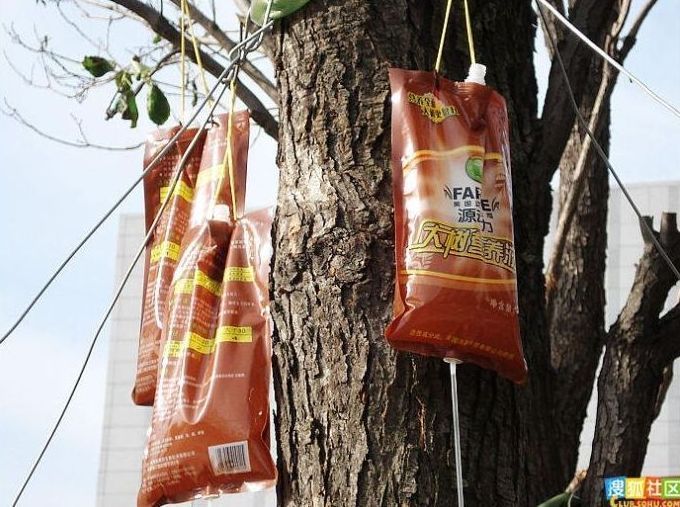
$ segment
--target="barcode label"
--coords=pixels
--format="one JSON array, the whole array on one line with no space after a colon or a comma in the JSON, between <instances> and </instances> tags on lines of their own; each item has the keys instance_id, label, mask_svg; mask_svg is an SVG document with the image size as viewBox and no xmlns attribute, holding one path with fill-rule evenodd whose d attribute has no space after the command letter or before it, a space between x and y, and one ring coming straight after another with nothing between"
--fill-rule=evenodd
<instances>
[{"instance_id":1,"label":"barcode label","mask_svg":"<svg viewBox=\"0 0 680 507\"><path fill-rule=\"evenodd\" d=\"M208 447L209 457L215 475L224 474L245 473L251 471L249 458L247 441L232 443Z\"/></svg>"}]
</instances>

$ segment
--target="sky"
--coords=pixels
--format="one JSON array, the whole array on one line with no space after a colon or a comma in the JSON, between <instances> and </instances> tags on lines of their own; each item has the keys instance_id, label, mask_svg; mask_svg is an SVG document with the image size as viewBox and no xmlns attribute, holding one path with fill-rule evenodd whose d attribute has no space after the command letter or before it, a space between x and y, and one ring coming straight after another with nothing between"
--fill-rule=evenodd
<instances>
[{"instance_id":1,"label":"sky","mask_svg":"<svg viewBox=\"0 0 680 507\"><path fill-rule=\"evenodd\" d=\"M0 204L0 233L4 246L0 251L0 332L5 330L68 252L138 175L141 169L141 150L119 152L72 148L45 139L4 115L0 115L0 188L5 189ZM0 506L9 505L42 445L68 393L97 324L113 292L118 213L142 212L142 194L136 190L69 266L18 330L0 348ZM44 131L60 137L75 138L78 133L72 115L81 119L91 142L121 146L140 143L152 126L144 117L135 130L119 119L104 122L103 113L112 95L112 86L93 91L82 103L62 97L49 90L30 87L10 69L6 57L27 74L40 75L37 58L14 44L6 31L13 28L30 41L38 34L49 34L49 45L79 60L86 54L97 54L51 7L44 8L29 0L0 0L4 31L0 31L4 68L0 82L0 104L4 99ZM107 334L105 330L69 413L20 504L24 506L61 505L89 507L94 506L106 374ZM613 97L611 160L625 182L680 180L680 122L625 79L620 79ZM639 34L638 42L625 66L677 106L680 102L680 1L660 0ZM248 205L254 207L274 203L276 187L275 144L264 135L258 136L250 157ZM152 36L136 22L114 28L110 35L121 61L129 60L131 53L124 49L148 43ZM544 92L548 65L540 39L536 56L539 85ZM105 38L105 25L95 20L82 20L80 26L95 38ZM232 20L226 2L217 2L221 19ZM177 74L166 73L163 80L177 82ZM642 2L633 1L634 13Z\"/></svg>"}]
</instances>

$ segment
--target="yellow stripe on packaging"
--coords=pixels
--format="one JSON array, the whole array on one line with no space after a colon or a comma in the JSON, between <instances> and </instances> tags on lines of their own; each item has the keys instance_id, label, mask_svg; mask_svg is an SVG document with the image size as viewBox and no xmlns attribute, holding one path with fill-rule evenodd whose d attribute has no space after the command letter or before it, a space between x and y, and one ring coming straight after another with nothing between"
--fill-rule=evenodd
<instances>
[{"instance_id":1,"label":"yellow stripe on packaging","mask_svg":"<svg viewBox=\"0 0 680 507\"><path fill-rule=\"evenodd\" d=\"M175 282L174 291L174 295L183 294L191 294L194 286L194 282L193 278L189 279L180 279Z\"/></svg>"},{"instance_id":2,"label":"yellow stripe on packaging","mask_svg":"<svg viewBox=\"0 0 680 507\"><path fill-rule=\"evenodd\" d=\"M219 343L226 342L247 343L252 342L252 326L222 326L217 329L216 336L216 342Z\"/></svg>"},{"instance_id":3,"label":"yellow stripe on packaging","mask_svg":"<svg viewBox=\"0 0 680 507\"><path fill-rule=\"evenodd\" d=\"M180 245L176 243L169 241L165 241L153 247L151 251L150 259L152 263L156 263L162 258L168 258L174 261L178 261L180 250Z\"/></svg>"},{"instance_id":4,"label":"yellow stripe on packaging","mask_svg":"<svg viewBox=\"0 0 680 507\"><path fill-rule=\"evenodd\" d=\"M215 340L213 339L206 338L194 332L187 332L183 341L171 340L166 342L163 351L165 357L171 357L176 358L180 356L185 350L189 349L198 353L206 355L215 352Z\"/></svg>"},{"instance_id":5,"label":"yellow stripe on packaging","mask_svg":"<svg viewBox=\"0 0 680 507\"><path fill-rule=\"evenodd\" d=\"M210 182L218 180L226 176L226 168L224 164L220 164L200 171L197 178L196 184L196 188L201 187Z\"/></svg>"},{"instance_id":6,"label":"yellow stripe on packaging","mask_svg":"<svg viewBox=\"0 0 680 507\"><path fill-rule=\"evenodd\" d=\"M416 151L402 161L402 166L404 174L408 173L415 166L427 160L439 160L456 157L462 154L468 153L473 156L482 156L484 160L493 160L502 161L502 154L495 152L485 152L484 147L477 145L465 145L449 150L420 150Z\"/></svg>"},{"instance_id":7,"label":"yellow stripe on packaging","mask_svg":"<svg viewBox=\"0 0 680 507\"><path fill-rule=\"evenodd\" d=\"M185 343L188 343L188 348L202 354L209 354L214 352L215 348L215 340L211 339L205 338L196 333L190 332L185 336Z\"/></svg>"},{"instance_id":8,"label":"yellow stripe on packaging","mask_svg":"<svg viewBox=\"0 0 680 507\"><path fill-rule=\"evenodd\" d=\"M194 284L198 286L202 287L217 296L220 296L221 288L221 283L208 277L206 274L199 270L195 270Z\"/></svg>"},{"instance_id":9,"label":"yellow stripe on packaging","mask_svg":"<svg viewBox=\"0 0 680 507\"><path fill-rule=\"evenodd\" d=\"M174 187L173 196L179 196L183 198L186 202L191 203L193 199L194 195L194 190L188 185L185 182L181 181ZM160 188L160 202L163 203L167 197L169 190L170 186L166 186Z\"/></svg>"},{"instance_id":10,"label":"yellow stripe on packaging","mask_svg":"<svg viewBox=\"0 0 680 507\"><path fill-rule=\"evenodd\" d=\"M225 282L231 281L252 283L254 281L254 270L252 266L243 267L233 266L225 268L224 277Z\"/></svg>"},{"instance_id":11,"label":"yellow stripe on packaging","mask_svg":"<svg viewBox=\"0 0 680 507\"><path fill-rule=\"evenodd\" d=\"M175 282L174 291L174 295L183 294L189 294L193 292L194 287L198 286L207 290L216 296L220 296L221 290L221 283L209 277L203 272L199 270L195 270L193 278L188 278L180 279Z\"/></svg>"}]
</instances>

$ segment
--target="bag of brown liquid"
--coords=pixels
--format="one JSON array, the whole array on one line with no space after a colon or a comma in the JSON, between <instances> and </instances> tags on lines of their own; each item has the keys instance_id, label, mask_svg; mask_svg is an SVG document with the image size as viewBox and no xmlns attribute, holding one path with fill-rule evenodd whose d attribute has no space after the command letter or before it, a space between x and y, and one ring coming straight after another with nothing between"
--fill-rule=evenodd
<instances>
[{"instance_id":1,"label":"bag of brown liquid","mask_svg":"<svg viewBox=\"0 0 680 507\"><path fill-rule=\"evenodd\" d=\"M392 96L392 153L396 271L393 319L386 331L387 340L397 349L445 358L453 358L491 369L518 383L526 381L527 371L520 340L512 214L512 193L507 113L504 99L491 88L472 82L451 82L431 72L390 69Z\"/></svg>"},{"instance_id":2,"label":"bag of brown liquid","mask_svg":"<svg viewBox=\"0 0 680 507\"><path fill-rule=\"evenodd\" d=\"M216 118L218 125L208 133L191 216L189 232L185 236L169 299L166 322L162 333L161 360L149 439L145 452L138 506L149 507L231 492L260 489L273 485L277 474L269 450L268 405L271 345L269 335L267 273L271 251L269 232L272 214L268 211L235 220L243 211L248 143L248 114L235 113L231 137L233 175L228 175L225 153L227 115Z\"/></svg>"},{"instance_id":3,"label":"bag of brown liquid","mask_svg":"<svg viewBox=\"0 0 680 507\"><path fill-rule=\"evenodd\" d=\"M180 178L146 248L142 316L141 321L136 374L132 397L136 405L153 405L158 365L158 354L167 293L177 262L181 243L187 228L205 135L202 133L188 158ZM175 143L175 147L168 152L144 178L145 220L147 233L167 196L180 161L198 129L187 129ZM147 140L144 159L145 168L181 127L177 127L156 131Z\"/></svg>"}]
</instances>

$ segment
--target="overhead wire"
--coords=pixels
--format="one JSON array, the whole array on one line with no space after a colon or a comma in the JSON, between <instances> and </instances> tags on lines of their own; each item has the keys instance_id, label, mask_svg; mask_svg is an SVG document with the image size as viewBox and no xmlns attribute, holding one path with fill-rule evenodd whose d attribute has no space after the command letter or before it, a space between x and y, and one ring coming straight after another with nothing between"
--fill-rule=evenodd
<instances>
[{"instance_id":1,"label":"overhead wire","mask_svg":"<svg viewBox=\"0 0 680 507\"><path fill-rule=\"evenodd\" d=\"M584 130L586 134L590 139L597 153L607 167L610 173L617 183L629 204L637 216L639 221L658 252L678 280L680 280L680 272L657 238L655 233L651 227L646 221L628 190L611 163L603 148L597 140L595 135L589 127L580 110L574 95L567 71L557 44L555 37L551 31L542 6L543 0L537 0L537 4L540 16L546 29L550 46L557 59L558 64L567 90L567 94L579 124Z\"/></svg>"},{"instance_id":2,"label":"overhead wire","mask_svg":"<svg viewBox=\"0 0 680 507\"><path fill-rule=\"evenodd\" d=\"M620 72L625 75L655 101L668 110L677 117L680 118L680 110L675 106L651 89L647 84L637 77L591 40L577 28L551 4L546 0L536 0L539 4L544 6L550 10L560 23L582 40L592 50ZM544 13L541 9L541 17L544 17Z\"/></svg>"},{"instance_id":3,"label":"overhead wire","mask_svg":"<svg viewBox=\"0 0 680 507\"><path fill-rule=\"evenodd\" d=\"M107 321L119 299L138 261L142 255L164 211L174 194L174 190L180 179L189 156L198 140L200 134L212 120L212 116L220 100L232 82L238 67L243 60L262 43L265 31L273 25L273 21L269 20L272 0L270 0L265 14L265 22L262 27L238 44L229 53L232 62L224 69L210 93L209 98L222 86L204 121L193 138L179 163L168 192L131 264L122 279L104 315L101 320L93 337L82 365L62 410L46 441L13 502L11 507L16 507L45 454L66 414L81 381L92 354L97 341ZM198 108L194 116L208 103L207 96ZM165 147L173 144L172 139Z\"/></svg>"}]
</instances>

